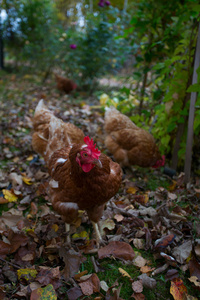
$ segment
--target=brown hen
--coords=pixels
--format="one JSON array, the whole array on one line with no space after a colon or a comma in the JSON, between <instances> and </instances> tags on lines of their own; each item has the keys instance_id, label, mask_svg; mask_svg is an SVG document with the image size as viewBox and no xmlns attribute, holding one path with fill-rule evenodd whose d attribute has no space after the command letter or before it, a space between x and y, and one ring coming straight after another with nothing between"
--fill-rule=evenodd
<instances>
[{"instance_id":1,"label":"brown hen","mask_svg":"<svg viewBox=\"0 0 200 300\"><path fill-rule=\"evenodd\" d=\"M75 126L69 131L65 130L64 122L48 113L44 107L43 127L45 128L45 132L37 133L37 140L43 141L44 134L46 133L46 129L44 125L48 125L48 133L45 137L45 144L42 149L49 171L51 178L49 183L50 189L50 197L54 210L61 215L66 224L66 230L69 231L71 225L78 217L78 210L86 210L88 216L92 222L96 234L97 246L102 240L97 223L100 219L103 213L104 208L107 201L116 194L121 184L122 174L120 166L98 150L92 139L90 140L88 136L83 139L78 129L77 142L71 140L76 138L72 133ZM38 111L38 106L35 113L35 123L36 129ZM33 134L33 139L35 138Z\"/></svg>"},{"instance_id":2,"label":"brown hen","mask_svg":"<svg viewBox=\"0 0 200 300\"><path fill-rule=\"evenodd\" d=\"M122 167L133 165L137 165L141 167L152 167L156 168L164 165L165 161L165 157L161 155L153 137L150 133L143 129L137 126L125 115L121 113L116 109L114 107L106 108L105 119L105 123L104 127L106 134L105 144L108 149L113 155L115 159L120 165Z\"/></svg>"},{"instance_id":3,"label":"brown hen","mask_svg":"<svg viewBox=\"0 0 200 300\"><path fill-rule=\"evenodd\" d=\"M53 112L50 111L44 104L43 100L40 100L35 110L35 113L33 119L33 126L34 132L32 136L32 145L34 150L38 153L44 157L46 157L47 146L49 143L49 132L50 122L53 127L51 130L51 135L55 134L60 138L54 138L54 146L51 142L51 150L48 145L48 151L53 151L53 152L57 150L65 145L66 146L69 144L68 139L70 138L70 143L80 143L84 138L84 134L82 130L73 124L64 122L60 119L54 116Z\"/></svg>"},{"instance_id":4,"label":"brown hen","mask_svg":"<svg viewBox=\"0 0 200 300\"><path fill-rule=\"evenodd\" d=\"M75 84L72 80L56 74L55 73L55 77L57 85L57 89L68 94L69 93L76 89L77 87L76 82Z\"/></svg>"}]
</instances>

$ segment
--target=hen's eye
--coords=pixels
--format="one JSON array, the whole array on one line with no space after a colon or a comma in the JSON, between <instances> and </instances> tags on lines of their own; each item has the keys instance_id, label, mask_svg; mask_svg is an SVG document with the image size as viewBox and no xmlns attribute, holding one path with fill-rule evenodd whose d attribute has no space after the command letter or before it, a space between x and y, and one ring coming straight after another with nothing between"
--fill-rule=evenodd
<instances>
[{"instance_id":1,"label":"hen's eye","mask_svg":"<svg viewBox=\"0 0 200 300\"><path fill-rule=\"evenodd\" d=\"M89 155L87 153L83 153L83 157L87 157Z\"/></svg>"}]
</instances>

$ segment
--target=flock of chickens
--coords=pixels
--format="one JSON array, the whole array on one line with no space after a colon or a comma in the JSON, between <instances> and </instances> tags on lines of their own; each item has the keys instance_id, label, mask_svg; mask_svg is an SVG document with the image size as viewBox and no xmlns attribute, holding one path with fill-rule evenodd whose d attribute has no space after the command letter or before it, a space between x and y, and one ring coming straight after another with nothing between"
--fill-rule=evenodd
<instances>
[{"instance_id":1,"label":"flock of chickens","mask_svg":"<svg viewBox=\"0 0 200 300\"><path fill-rule=\"evenodd\" d=\"M67 242L70 246L70 224L76 221L79 215L79 210L85 210L93 225L96 237L96 243L98 248L103 242L100 233L98 223L103 213L106 202L114 196L119 190L122 179L122 172L121 167L136 165L143 167L158 167L164 165L164 157L162 157L151 134L135 125L128 117L122 114L113 107L107 109L105 116L105 124L104 128L106 133L105 144L110 153L114 156L115 162L109 157L101 152L96 146L92 138L85 136L82 130L73 124L64 122L60 119L54 116L53 112L48 109L42 100L40 100L35 110L33 121L34 132L32 138L32 145L34 150L38 153L43 156L48 168L50 177L49 186L49 193L53 208L62 218L66 225L67 237Z\"/></svg>"}]
</instances>

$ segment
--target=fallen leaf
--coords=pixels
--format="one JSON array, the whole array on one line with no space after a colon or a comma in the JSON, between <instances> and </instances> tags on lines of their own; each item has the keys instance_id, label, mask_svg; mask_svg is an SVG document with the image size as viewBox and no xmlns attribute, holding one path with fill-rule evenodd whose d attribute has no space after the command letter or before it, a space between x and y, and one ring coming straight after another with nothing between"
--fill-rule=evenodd
<instances>
[{"instance_id":1,"label":"fallen leaf","mask_svg":"<svg viewBox=\"0 0 200 300\"><path fill-rule=\"evenodd\" d=\"M131 296L131 298L134 298L136 300L145 300L145 296L141 293L133 293Z\"/></svg>"},{"instance_id":2,"label":"fallen leaf","mask_svg":"<svg viewBox=\"0 0 200 300\"><path fill-rule=\"evenodd\" d=\"M196 276L200 282L200 264L195 257L191 257L193 258L189 261L189 266L190 276Z\"/></svg>"},{"instance_id":3,"label":"fallen leaf","mask_svg":"<svg viewBox=\"0 0 200 300\"><path fill-rule=\"evenodd\" d=\"M37 273L38 272L34 269L26 268L28 269L18 269L17 271L17 275L19 280L22 279L22 278L27 280L27 281L31 280L36 277Z\"/></svg>"},{"instance_id":4,"label":"fallen leaf","mask_svg":"<svg viewBox=\"0 0 200 300\"><path fill-rule=\"evenodd\" d=\"M195 286L196 286L200 287L200 281L197 280L199 279L195 276L191 276L191 277L187 279L191 280L189 281L195 284Z\"/></svg>"},{"instance_id":5,"label":"fallen leaf","mask_svg":"<svg viewBox=\"0 0 200 300\"><path fill-rule=\"evenodd\" d=\"M36 215L38 211L38 208L34 202L31 202L31 209L30 214L32 215Z\"/></svg>"},{"instance_id":6,"label":"fallen leaf","mask_svg":"<svg viewBox=\"0 0 200 300\"><path fill-rule=\"evenodd\" d=\"M138 279L141 279L142 281L143 286L147 288L154 289L156 286L156 281L154 278L150 278L150 277L146 275L148 274L140 274L142 275L138 276Z\"/></svg>"},{"instance_id":7,"label":"fallen leaf","mask_svg":"<svg viewBox=\"0 0 200 300\"><path fill-rule=\"evenodd\" d=\"M138 191L138 188L134 187L130 187L127 189L127 193L134 194Z\"/></svg>"},{"instance_id":8,"label":"fallen leaf","mask_svg":"<svg viewBox=\"0 0 200 300\"><path fill-rule=\"evenodd\" d=\"M4 198L8 200L8 202L16 202L18 198L14 193L9 190L3 189L2 191L4 195Z\"/></svg>"},{"instance_id":9,"label":"fallen leaf","mask_svg":"<svg viewBox=\"0 0 200 300\"><path fill-rule=\"evenodd\" d=\"M124 276L122 277L126 277L131 278L131 277L126 271L121 268L118 268L119 272Z\"/></svg>"},{"instance_id":10,"label":"fallen leaf","mask_svg":"<svg viewBox=\"0 0 200 300\"><path fill-rule=\"evenodd\" d=\"M106 219L104 220L100 220L99 222L101 236L102 234L104 237L105 233L104 229L107 228L109 230L113 230L115 227L115 222L111 219Z\"/></svg>"},{"instance_id":11,"label":"fallen leaf","mask_svg":"<svg viewBox=\"0 0 200 300\"><path fill-rule=\"evenodd\" d=\"M73 234L72 237L74 239L78 239L83 238L81 239L89 240L89 233L86 231L81 231L81 232Z\"/></svg>"},{"instance_id":12,"label":"fallen leaf","mask_svg":"<svg viewBox=\"0 0 200 300\"><path fill-rule=\"evenodd\" d=\"M134 246L138 249L144 249L145 245L145 243L143 239L134 238L133 241Z\"/></svg>"},{"instance_id":13,"label":"fallen leaf","mask_svg":"<svg viewBox=\"0 0 200 300\"><path fill-rule=\"evenodd\" d=\"M141 255L139 255L134 259L133 263L134 265L140 268L145 266L147 262L146 258L145 260Z\"/></svg>"},{"instance_id":14,"label":"fallen leaf","mask_svg":"<svg viewBox=\"0 0 200 300\"><path fill-rule=\"evenodd\" d=\"M187 293L187 289L183 283L183 282L180 278L176 278L172 281L171 282L170 293L171 293L175 300L182 300L185 298L183 298L185 293Z\"/></svg>"},{"instance_id":15,"label":"fallen leaf","mask_svg":"<svg viewBox=\"0 0 200 300\"><path fill-rule=\"evenodd\" d=\"M22 176L22 179L24 183L28 185L32 185L33 183L31 178L24 176Z\"/></svg>"},{"instance_id":16,"label":"fallen leaf","mask_svg":"<svg viewBox=\"0 0 200 300\"><path fill-rule=\"evenodd\" d=\"M177 182L174 180L172 180L172 184L168 187L168 189L170 192L174 191L177 185Z\"/></svg>"},{"instance_id":17,"label":"fallen leaf","mask_svg":"<svg viewBox=\"0 0 200 300\"><path fill-rule=\"evenodd\" d=\"M100 281L98 277L94 272L87 280L79 283L79 285L81 288L83 294L87 296L93 295L92 294L100 291Z\"/></svg>"},{"instance_id":18,"label":"fallen leaf","mask_svg":"<svg viewBox=\"0 0 200 300\"><path fill-rule=\"evenodd\" d=\"M79 296L80 298L83 294L81 290L82 289L78 287L74 287L70 289L67 291L68 300L75 300L79 299Z\"/></svg>"},{"instance_id":19,"label":"fallen leaf","mask_svg":"<svg viewBox=\"0 0 200 300\"><path fill-rule=\"evenodd\" d=\"M114 220L115 218L117 222L121 222L124 218L125 217L120 214L117 214L114 216Z\"/></svg>"},{"instance_id":20,"label":"fallen leaf","mask_svg":"<svg viewBox=\"0 0 200 300\"><path fill-rule=\"evenodd\" d=\"M155 250L159 250L164 249L173 242L176 236L174 235L176 234L171 234L164 236L159 239L155 241L154 248Z\"/></svg>"},{"instance_id":21,"label":"fallen leaf","mask_svg":"<svg viewBox=\"0 0 200 300\"><path fill-rule=\"evenodd\" d=\"M179 246L174 248L172 252L172 253L176 260L177 261L182 264L184 263L191 254L192 248L192 242L193 241L189 240L185 242Z\"/></svg>"},{"instance_id":22,"label":"fallen leaf","mask_svg":"<svg viewBox=\"0 0 200 300\"><path fill-rule=\"evenodd\" d=\"M165 277L166 281L171 280L171 282L174 278L178 278L179 276L178 270L176 269L171 269L169 270L168 270Z\"/></svg>"},{"instance_id":23,"label":"fallen leaf","mask_svg":"<svg viewBox=\"0 0 200 300\"><path fill-rule=\"evenodd\" d=\"M106 282L104 281L100 281L100 285L101 289L102 289L106 292L107 292L109 288Z\"/></svg>"},{"instance_id":24,"label":"fallen leaf","mask_svg":"<svg viewBox=\"0 0 200 300\"><path fill-rule=\"evenodd\" d=\"M11 180L12 184L12 186L21 185L22 185L22 176L17 174L18 173L13 172L9 174L8 179Z\"/></svg>"},{"instance_id":25,"label":"fallen leaf","mask_svg":"<svg viewBox=\"0 0 200 300\"><path fill-rule=\"evenodd\" d=\"M40 288L36 289L31 293L30 300L46 300L48 299L53 300L57 300L57 296L55 291L52 285L50 284L43 288Z\"/></svg>"},{"instance_id":26,"label":"fallen leaf","mask_svg":"<svg viewBox=\"0 0 200 300\"><path fill-rule=\"evenodd\" d=\"M8 200L2 197L0 197L0 204L4 204L10 202Z\"/></svg>"},{"instance_id":27,"label":"fallen leaf","mask_svg":"<svg viewBox=\"0 0 200 300\"><path fill-rule=\"evenodd\" d=\"M25 160L29 161L33 160L34 156L33 158L33 155L31 155Z\"/></svg>"},{"instance_id":28,"label":"fallen leaf","mask_svg":"<svg viewBox=\"0 0 200 300\"><path fill-rule=\"evenodd\" d=\"M140 268L140 271L143 273L149 273L153 271L154 270L156 269L154 268L152 268L148 266L144 266Z\"/></svg>"},{"instance_id":29,"label":"fallen leaf","mask_svg":"<svg viewBox=\"0 0 200 300\"><path fill-rule=\"evenodd\" d=\"M141 293L143 290L142 280L139 280L132 283L132 288L135 293Z\"/></svg>"},{"instance_id":30,"label":"fallen leaf","mask_svg":"<svg viewBox=\"0 0 200 300\"><path fill-rule=\"evenodd\" d=\"M99 259L102 259L106 257L113 256L116 258L128 260L133 260L133 259L135 255L134 251L131 246L127 243L118 241L112 241L106 246L99 249L98 254Z\"/></svg>"},{"instance_id":31,"label":"fallen leaf","mask_svg":"<svg viewBox=\"0 0 200 300\"><path fill-rule=\"evenodd\" d=\"M65 264L64 272L64 276L66 280L70 277L74 276L77 272L78 273L81 262L83 262L83 257L80 253L73 250L74 249L67 250L63 247L62 247L60 248L59 249L59 256L64 259L63 260Z\"/></svg>"},{"instance_id":32,"label":"fallen leaf","mask_svg":"<svg viewBox=\"0 0 200 300\"><path fill-rule=\"evenodd\" d=\"M85 270L79 273L74 275L74 279L77 280L78 280L83 276L87 274L88 272L89 271Z\"/></svg>"}]
</instances>

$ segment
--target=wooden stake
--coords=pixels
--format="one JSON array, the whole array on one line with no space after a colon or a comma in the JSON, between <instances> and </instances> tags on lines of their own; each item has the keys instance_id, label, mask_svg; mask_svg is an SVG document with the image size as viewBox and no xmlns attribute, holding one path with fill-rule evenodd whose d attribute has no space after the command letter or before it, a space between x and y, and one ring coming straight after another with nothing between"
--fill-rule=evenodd
<instances>
[{"instance_id":1,"label":"wooden stake","mask_svg":"<svg viewBox=\"0 0 200 300\"><path fill-rule=\"evenodd\" d=\"M197 96L197 92L191 92L190 108L189 112L188 127L187 140L186 147L185 166L184 165L185 179L185 183L188 183L190 179L191 168L192 156L193 136L193 128L194 120L195 108L195 104ZM200 24L199 22L197 41L195 55L194 68L193 73L192 84L198 83L197 82L197 68L199 67L200 61Z\"/></svg>"}]
</instances>

